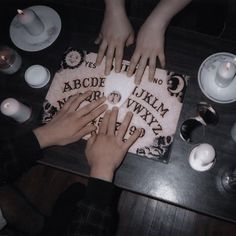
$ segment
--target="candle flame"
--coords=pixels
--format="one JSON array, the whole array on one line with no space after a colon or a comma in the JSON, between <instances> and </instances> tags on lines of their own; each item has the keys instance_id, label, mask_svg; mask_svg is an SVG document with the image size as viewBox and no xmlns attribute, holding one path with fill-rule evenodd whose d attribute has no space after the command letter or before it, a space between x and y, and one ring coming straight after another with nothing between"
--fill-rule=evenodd
<instances>
[{"instance_id":1,"label":"candle flame","mask_svg":"<svg viewBox=\"0 0 236 236\"><path fill-rule=\"evenodd\" d=\"M4 108L9 108L11 104L8 102L4 104Z\"/></svg>"},{"instance_id":2,"label":"candle flame","mask_svg":"<svg viewBox=\"0 0 236 236\"><path fill-rule=\"evenodd\" d=\"M1 59L5 61L7 60L5 56L3 55L1 55Z\"/></svg>"},{"instance_id":3,"label":"candle flame","mask_svg":"<svg viewBox=\"0 0 236 236\"><path fill-rule=\"evenodd\" d=\"M24 11L20 9L17 9L18 14L22 14L20 15L24 14Z\"/></svg>"},{"instance_id":4,"label":"candle flame","mask_svg":"<svg viewBox=\"0 0 236 236\"><path fill-rule=\"evenodd\" d=\"M232 63L228 62L226 64L226 69L229 70L231 66L231 64Z\"/></svg>"}]
</instances>

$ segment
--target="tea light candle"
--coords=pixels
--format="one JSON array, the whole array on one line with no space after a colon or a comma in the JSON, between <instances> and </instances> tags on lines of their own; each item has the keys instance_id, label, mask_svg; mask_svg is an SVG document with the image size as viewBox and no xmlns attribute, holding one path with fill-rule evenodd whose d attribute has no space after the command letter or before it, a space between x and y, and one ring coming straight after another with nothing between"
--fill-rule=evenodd
<instances>
[{"instance_id":1,"label":"tea light candle","mask_svg":"<svg viewBox=\"0 0 236 236\"><path fill-rule=\"evenodd\" d=\"M228 86L231 83L235 76L236 72L236 67L234 63L228 62L223 62L218 68L217 73L216 71L216 76L215 81L218 86L223 88Z\"/></svg>"},{"instance_id":2,"label":"tea light candle","mask_svg":"<svg viewBox=\"0 0 236 236\"><path fill-rule=\"evenodd\" d=\"M18 71L22 63L22 60L19 54L14 50L8 47L4 46L2 47L0 47L0 71L7 74L12 74Z\"/></svg>"},{"instance_id":3,"label":"tea light candle","mask_svg":"<svg viewBox=\"0 0 236 236\"><path fill-rule=\"evenodd\" d=\"M19 21L22 25L28 32L30 34L34 36L40 35L44 30L44 25L38 15L32 10L28 8L27 9L21 10L19 9L17 10L18 14L18 19Z\"/></svg>"},{"instance_id":4,"label":"tea light candle","mask_svg":"<svg viewBox=\"0 0 236 236\"><path fill-rule=\"evenodd\" d=\"M31 114L31 109L25 105L17 101L16 99L12 98L7 98L9 99L5 99L1 104L1 112L5 115L11 117L20 123L22 123L26 121L30 118Z\"/></svg>"},{"instance_id":5,"label":"tea light candle","mask_svg":"<svg viewBox=\"0 0 236 236\"><path fill-rule=\"evenodd\" d=\"M25 80L30 87L35 88L41 88L43 87L49 82L50 78L50 73L48 69L40 65L33 65L28 68L25 73Z\"/></svg>"}]
</instances>

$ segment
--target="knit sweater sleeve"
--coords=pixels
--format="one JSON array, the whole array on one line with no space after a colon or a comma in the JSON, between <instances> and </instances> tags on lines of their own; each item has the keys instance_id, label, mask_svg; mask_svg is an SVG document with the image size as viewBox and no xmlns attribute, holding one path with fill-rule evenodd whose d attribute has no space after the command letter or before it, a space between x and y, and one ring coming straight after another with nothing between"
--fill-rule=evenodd
<instances>
[{"instance_id":1,"label":"knit sweater sleeve","mask_svg":"<svg viewBox=\"0 0 236 236\"><path fill-rule=\"evenodd\" d=\"M93 178L90 178L87 188L86 195L84 199L78 202L75 210L74 216L66 236L73 236L77 235L86 236L92 235L97 236L114 235L117 227L118 219L117 205L119 197L119 189L117 188L111 183L101 180Z\"/></svg>"},{"instance_id":2,"label":"knit sweater sleeve","mask_svg":"<svg viewBox=\"0 0 236 236\"><path fill-rule=\"evenodd\" d=\"M15 180L19 177L26 171L39 159L43 156L43 154L37 139L33 132L29 132L25 134L18 137L12 138L1 142L0 147L0 184L11 182Z\"/></svg>"}]
</instances>

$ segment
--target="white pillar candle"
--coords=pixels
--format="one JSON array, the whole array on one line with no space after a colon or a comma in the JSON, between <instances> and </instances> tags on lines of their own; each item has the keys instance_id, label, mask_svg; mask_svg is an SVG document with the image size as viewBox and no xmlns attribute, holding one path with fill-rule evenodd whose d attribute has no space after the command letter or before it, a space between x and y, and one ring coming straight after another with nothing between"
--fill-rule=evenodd
<instances>
[{"instance_id":1,"label":"white pillar candle","mask_svg":"<svg viewBox=\"0 0 236 236\"><path fill-rule=\"evenodd\" d=\"M236 67L234 63L230 62L223 62L218 68L217 73L216 71L216 76L215 81L218 86L223 88L228 86L233 80L235 76L236 72Z\"/></svg>"},{"instance_id":2,"label":"white pillar candle","mask_svg":"<svg viewBox=\"0 0 236 236\"><path fill-rule=\"evenodd\" d=\"M26 121L30 118L31 114L31 109L25 105L17 101L16 99L12 98L7 98L9 99L5 99L1 104L1 112L5 115L11 117L20 123L22 123Z\"/></svg>"},{"instance_id":3,"label":"white pillar candle","mask_svg":"<svg viewBox=\"0 0 236 236\"><path fill-rule=\"evenodd\" d=\"M3 46L1 47L0 48L0 71L6 74L12 74L18 71L21 66L22 62L22 60L19 54L14 50L8 47L4 46Z\"/></svg>"},{"instance_id":4,"label":"white pillar candle","mask_svg":"<svg viewBox=\"0 0 236 236\"><path fill-rule=\"evenodd\" d=\"M30 87L35 88L39 88L43 87L49 82L50 78L50 73L48 69L40 65L33 65L28 68L25 73L25 80Z\"/></svg>"},{"instance_id":5,"label":"white pillar candle","mask_svg":"<svg viewBox=\"0 0 236 236\"><path fill-rule=\"evenodd\" d=\"M23 26L29 33L30 34L34 36L40 35L44 30L44 25L43 23L37 14L32 10L28 8L27 9L21 10L18 9L17 11L18 13L18 19L19 21Z\"/></svg>"},{"instance_id":6,"label":"white pillar candle","mask_svg":"<svg viewBox=\"0 0 236 236\"><path fill-rule=\"evenodd\" d=\"M231 129L231 134L232 138L236 143L236 122L235 122Z\"/></svg>"}]
</instances>

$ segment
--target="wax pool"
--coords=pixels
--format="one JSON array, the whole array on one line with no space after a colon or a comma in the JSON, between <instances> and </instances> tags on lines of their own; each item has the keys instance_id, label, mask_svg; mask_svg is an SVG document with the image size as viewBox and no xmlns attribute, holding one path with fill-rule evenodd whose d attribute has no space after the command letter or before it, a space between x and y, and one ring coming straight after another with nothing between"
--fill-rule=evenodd
<instances>
[{"instance_id":1,"label":"wax pool","mask_svg":"<svg viewBox=\"0 0 236 236\"><path fill-rule=\"evenodd\" d=\"M223 62L223 63L219 65L216 75L216 84L220 87L226 87L231 83L235 76L236 72L236 67L234 63L230 62Z\"/></svg>"},{"instance_id":2,"label":"wax pool","mask_svg":"<svg viewBox=\"0 0 236 236\"><path fill-rule=\"evenodd\" d=\"M19 54L14 50L6 46L1 46L0 49L0 71L6 74L12 74L18 71L21 66L22 62L22 60Z\"/></svg>"}]
</instances>

